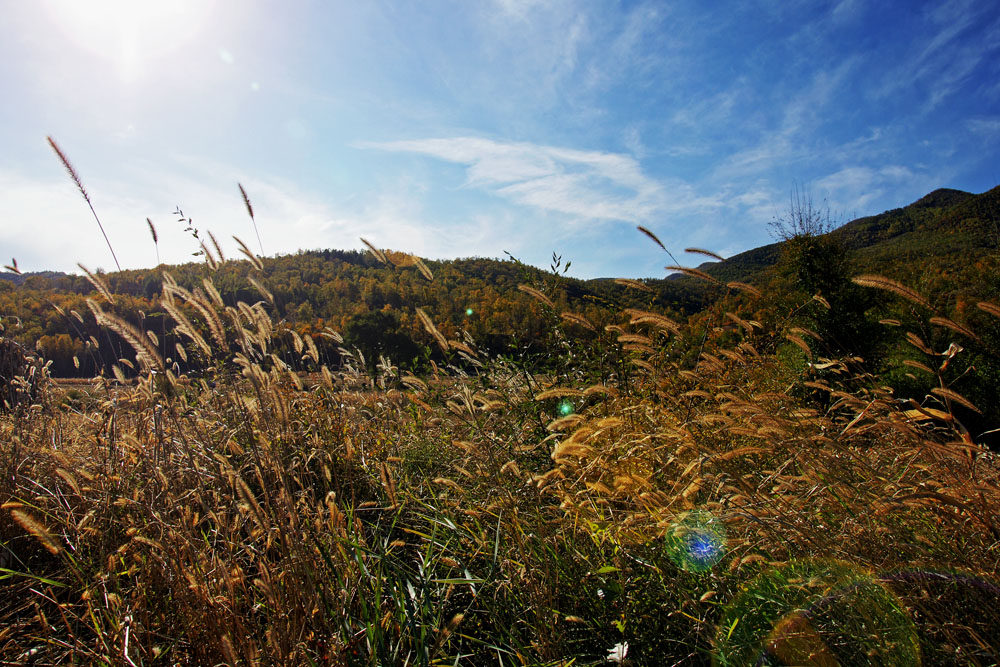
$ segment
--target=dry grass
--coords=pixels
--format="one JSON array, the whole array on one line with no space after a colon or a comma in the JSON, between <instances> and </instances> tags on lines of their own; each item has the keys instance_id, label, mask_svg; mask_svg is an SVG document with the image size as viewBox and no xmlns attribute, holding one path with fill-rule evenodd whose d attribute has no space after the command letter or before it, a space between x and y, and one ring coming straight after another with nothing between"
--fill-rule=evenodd
<instances>
[{"instance_id":1,"label":"dry grass","mask_svg":"<svg viewBox=\"0 0 1000 667\"><path fill-rule=\"evenodd\" d=\"M628 310L603 332L573 313L550 313L566 344L557 375L534 373L526 361L491 359L470 340L447 341L424 310L416 312L447 362L421 378L399 375L388 359L380 363L377 383L364 372L357 354L341 369L322 367L313 340L285 331L270 318L267 302L226 304L208 278L198 289L181 287L165 274L162 303L174 320L178 352L202 370L190 378L129 320L94 307L94 314L135 348L139 366L134 384L97 380L79 408L44 399L0 417L0 458L8 462L0 487L0 659L11 665L33 657L37 664L417 664L602 664L614 646L628 642L630 664L996 664L1000 631L997 575L1000 472L995 456L977 446L951 409L966 400L943 385L936 407L899 402L852 358L826 359L812 351L813 332L756 320L751 289L719 306L718 324L703 331L650 311ZM615 375L601 382L575 352L596 346L609 351ZM280 338L288 337L302 364L289 364L273 353ZM868 281L918 303L911 289L869 277ZM540 287L520 286L544 305L555 303ZM266 279L253 282L267 299ZM256 270L261 261L243 247Z\"/></svg>"}]
</instances>

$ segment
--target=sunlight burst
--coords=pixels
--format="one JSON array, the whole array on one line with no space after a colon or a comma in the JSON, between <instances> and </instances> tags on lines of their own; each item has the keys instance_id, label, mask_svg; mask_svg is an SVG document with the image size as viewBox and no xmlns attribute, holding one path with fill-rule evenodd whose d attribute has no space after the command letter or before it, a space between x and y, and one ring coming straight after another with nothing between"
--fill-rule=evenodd
<instances>
[{"instance_id":1,"label":"sunlight burst","mask_svg":"<svg viewBox=\"0 0 1000 667\"><path fill-rule=\"evenodd\" d=\"M95 0L85 3L68 0L47 0L44 5L50 17L62 32L78 47L111 63L122 83L132 83L148 77L150 67L159 57L176 51L204 26L212 7L212 3L200 3L193 0L179 0L167 3L133 2L126 0Z\"/></svg>"}]
</instances>

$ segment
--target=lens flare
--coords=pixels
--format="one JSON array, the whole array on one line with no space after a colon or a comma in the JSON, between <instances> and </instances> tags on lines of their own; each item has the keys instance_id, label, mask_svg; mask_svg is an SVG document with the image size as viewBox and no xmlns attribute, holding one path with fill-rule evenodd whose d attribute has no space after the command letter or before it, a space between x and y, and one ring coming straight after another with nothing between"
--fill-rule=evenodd
<instances>
[{"instance_id":1,"label":"lens flare","mask_svg":"<svg viewBox=\"0 0 1000 667\"><path fill-rule=\"evenodd\" d=\"M708 571L719 562L725 554L727 540L725 527L721 520L705 510L694 510L680 515L667 531L666 542L669 557L679 567L687 571L699 573Z\"/></svg>"},{"instance_id":2,"label":"lens flare","mask_svg":"<svg viewBox=\"0 0 1000 667\"><path fill-rule=\"evenodd\" d=\"M955 656L964 655L964 664L1000 665L1000 604L1000 581L989 575L961 569L917 569L905 568L880 572L876 577L878 582L890 588L903 602L919 625L921 635L935 639L921 644L921 661L926 665L955 663Z\"/></svg>"},{"instance_id":3,"label":"lens flare","mask_svg":"<svg viewBox=\"0 0 1000 667\"><path fill-rule=\"evenodd\" d=\"M465 312L466 316L472 316L474 312L472 308L470 307L471 308L466 308Z\"/></svg>"},{"instance_id":4,"label":"lens flare","mask_svg":"<svg viewBox=\"0 0 1000 667\"><path fill-rule=\"evenodd\" d=\"M717 630L713 665L849 665L862 664L916 667L921 663L916 628L896 596L863 569L840 560L792 561L766 571L744 586L724 612Z\"/></svg>"},{"instance_id":5,"label":"lens flare","mask_svg":"<svg viewBox=\"0 0 1000 667\"><path fill-rule=\"evenodd\" d=\"M559 413L563 416L568 416L574 412L574 407L572 403L568 401L562 401L559 405Z\"/></svg>"}]
</instances>

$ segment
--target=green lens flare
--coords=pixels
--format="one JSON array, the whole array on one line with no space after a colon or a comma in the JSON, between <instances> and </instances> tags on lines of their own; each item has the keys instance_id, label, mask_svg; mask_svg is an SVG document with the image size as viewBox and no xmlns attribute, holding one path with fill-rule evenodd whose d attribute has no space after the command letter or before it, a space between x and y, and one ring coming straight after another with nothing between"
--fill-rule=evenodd
<instances>
[{"instance_id":1,"label":"green lens flare","mask_svg":"<svg viewBox=\"0 0 1000 667\"><path fill-rule=\"evenodd\" d=\"M725 610L718 626L713 666L749 665L882 665L917 667L921 663L916 628L896 596L863 569L845 562L831 560L795 561L766 571L747 584Z\"/></svg>"}]
</instances>

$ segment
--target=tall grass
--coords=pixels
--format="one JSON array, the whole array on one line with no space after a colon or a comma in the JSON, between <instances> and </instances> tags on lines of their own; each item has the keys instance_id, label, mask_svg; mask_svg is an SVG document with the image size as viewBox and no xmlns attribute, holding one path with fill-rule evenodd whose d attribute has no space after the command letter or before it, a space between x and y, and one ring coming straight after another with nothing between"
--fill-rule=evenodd
<instances>
[{"instance_id":1,"label":"tall grass","mask_svg":"<svg viewBox=\"0 0 1000 667\"><path fill-rule=\"evenodd\" d=\"M209 275L219 261L205 248L208 276L200 286L181 286L164 272L161 305L173 320L177 348L164 354L157 335L140 330L141 314L118 315L92 301L92 315L136 352L138 379L95 377L84 402L60 403L60 388L50 383L0 416L4 477L0 484L0 656L6 664L394 665L777 664L996 664L1000 626L997 574L1000 473L995 456L976 445L955 414L964 399L944 385L922 405L899 401L853 357L823 358L814 333L791 325L785 311L759 322L756 288L734 283L704 317L683 324L655 311L625 309L603 329L576 313L555 311L552 284L521 287L546 307L561 344L557 373L539 374L523 359L491 358L469 338L448 341L425 310L415 311L446 361L421 378L403 374L383 357L372 381L360 352L342 349L342 367L323 366L315 341L274 320L263 261L242 244L249 280L262 295L257 303L228 303ZM914 301L923 297L896 283L868 275L863 281ZM281 344L296 350L295 364L274 353ZM946 360L927 348L928 372ZM196 375L180 373L180 359L201 370Z\"/></svg>"}]
</instances>

